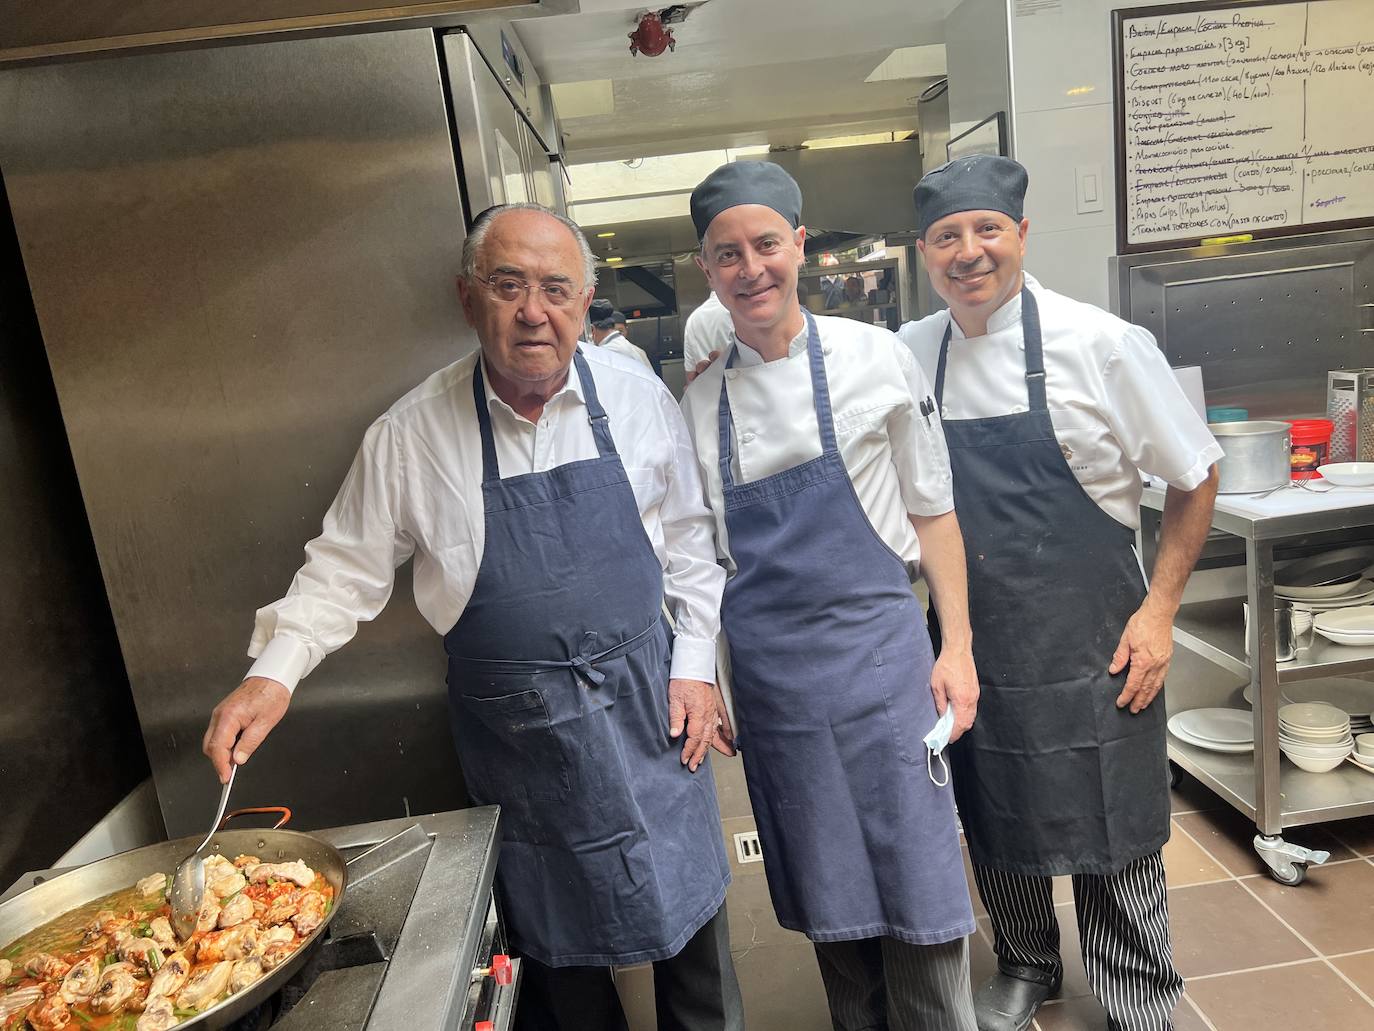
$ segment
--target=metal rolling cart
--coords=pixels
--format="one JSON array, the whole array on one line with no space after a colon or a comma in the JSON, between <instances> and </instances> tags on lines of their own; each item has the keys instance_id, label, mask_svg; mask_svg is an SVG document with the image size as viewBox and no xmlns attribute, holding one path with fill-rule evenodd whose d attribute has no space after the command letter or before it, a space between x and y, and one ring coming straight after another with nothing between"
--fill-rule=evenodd
<instances>
[{"instance_id":1,"label":"metal rolling cart","mask_svg":"<svg viewBox=\"0 0 1374 1031\"><path fill-rule=\"evenodd\" d=\"M1328 773L1315 774L1282 765L1278 741L1278 713L1282 685L1374 671L1374 648L1342 646L1315 636L1311 648L1292 661L1277 663L1274 619L1250 619L1248 652L1239 598L1183 603L1175 620L1174 642L1200 657L1249 682L1253 702L1255 748L1253 755L1210 752L1169 736L1168 751L1176 782L1181 769L1254 821L1257 831L1253 845L1273 878L1290 886L1303 882L1309 865L1323 863L1330 855L1283 840L1284 829L1374 814L1374 777L1347 763ZM1374 504L1367 493L1336 493L1331 497L1303 494L1304 510L1269 515L1252 498L1219 495L1212 521L1215 536L1208 541L1241 556L1236 544L1243 544L1247 598L1251 613L1273 612L1275 549L1297 556L1359 543L1374 543ZM1159 487L1146 486L1141 505L1140 556L1147 571L1153 567L1165 494Z\"/></svg>"}]
</instances>

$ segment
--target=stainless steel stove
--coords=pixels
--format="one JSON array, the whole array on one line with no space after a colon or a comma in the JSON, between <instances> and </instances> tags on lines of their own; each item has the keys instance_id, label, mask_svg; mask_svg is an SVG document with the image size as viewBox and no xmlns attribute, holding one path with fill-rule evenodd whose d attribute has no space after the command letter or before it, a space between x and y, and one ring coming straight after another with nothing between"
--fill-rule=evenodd
<instances>
[{"instance_id":1,"label":"stainless steel stove","mask_svg":"<svg viewBox=\"0 0 1374 1031\"><path fill-rule=\"evenodd\" d=\"M512 1022L519 985L519 960L506 961L505 935L491 891L499 843L498 809L486 807L310 832L338 848L349 862L348 893L327 934L301 969L281 991L229 1027L233 1031L504 1031ZM60 870L27 873L2 896L1 902Z\"/></svg>"}]
</instances>

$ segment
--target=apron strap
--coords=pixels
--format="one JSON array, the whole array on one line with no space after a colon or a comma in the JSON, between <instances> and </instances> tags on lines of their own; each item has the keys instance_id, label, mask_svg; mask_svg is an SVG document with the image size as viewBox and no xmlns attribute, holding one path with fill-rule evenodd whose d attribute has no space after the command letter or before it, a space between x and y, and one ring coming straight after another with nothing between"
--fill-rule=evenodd
<instances>
[{"instance_id":1,"label":"apron strap","mask_svg":"<svg viewBox=\"0 0 1374 1031\"><path fill-rule=\"evenodd\" d=\"M579 346L574 355L574 364L581 386L599 457L618 455L609 428L607 415L600 403L593 376ZM484 383L481 357L474 368L473 381L474 400L481 438L483 459L483 484L500 480L499 467Z\"/></svg>"},{"instance_id":2,"label":"apron strap","mask_svg":"<svg viewBox=\"0 0 1374 1031\"><path fill-rule=\"evenodd\" d=\"M451 661L479 675L512 674L537 674L566 669L574 672L592 685L601 685L607 677L594 667L598 664L630 654L650 643L661 624L661 620L656 618L650 626L633 637L599 653L588 654L589 645L595 640L596 634L589 632L584 636L583 651L567 660L532 660L488 659L451 655Z\"/></svg>"},{"instance_id":3,"label":"apron strap","mask_svg":"<svg viewBox=\"0 0 1374 1031\"><path fill-rule=\"evenodd\" d=\"M814 405L823 454L838 454L838 446L824 365L824 356L817 325L811 313L802 307L807 329L807 347ZM732 471L734 427L727 391L727 377L723 377L718 404L718 460L722 488L735 487ZM738 351L738 344L732 344L725 365L726 372L733 367Z\"/></svg>"},{"instance_id":4,"label":"apron strap","mask_svg":"<svg viewBox=\"0 0 1374 1031\"><path fill-rule=\"evenodd\" d=\"M1041 329L1037 303L1029 288L1024 284L1020 295L1022 306L1021 318L1025 353L1025 378L1027 386L1028 406L1030 411L1047 411L1047 400ZM934 389L937 404L943 407L943 397L949 347L954 320L951 315L942 339L938 359Z\"/></svg>"}]
</instances>

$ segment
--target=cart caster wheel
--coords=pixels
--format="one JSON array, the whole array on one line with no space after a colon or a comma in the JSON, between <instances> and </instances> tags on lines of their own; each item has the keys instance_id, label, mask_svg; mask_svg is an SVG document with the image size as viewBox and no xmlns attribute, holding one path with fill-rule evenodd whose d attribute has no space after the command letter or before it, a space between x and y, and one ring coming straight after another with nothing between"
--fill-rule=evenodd
<instances>
[{"instance_id":1,"label":"cart caster wheel","mask_svg":"<svg viewBox=\"0 0 1374 1031\"><path fill-rule=\"evenodd\" d=\"M1186 775L1184 770L1177 763L1169 762L1169 784L1171 789L1177 790L1183 784Z\"/></svg>"},{"instance_id":2,"label":"cart caster wheel","mask_svg":"<svg viewBox=\"0 0 1374 1031\"><path fill-rule=\"evenodd\" d=\"M1289 868L1289 872L1283 872L1269 867L1268 872L1273 879L1282 884L1289 886L1298 886L1305 880L1307 869L1306 864L1292 864Z\"/></svg>"}]
</instances>

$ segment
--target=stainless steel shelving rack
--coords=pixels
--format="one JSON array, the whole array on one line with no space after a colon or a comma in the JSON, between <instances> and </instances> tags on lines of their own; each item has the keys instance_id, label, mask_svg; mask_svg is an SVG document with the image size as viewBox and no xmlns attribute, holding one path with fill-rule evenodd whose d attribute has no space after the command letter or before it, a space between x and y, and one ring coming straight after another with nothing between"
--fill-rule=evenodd
<instances>
[{"instance_id":1,"label":"stainless steel shelving rack","mask_svg":"<svg viewBox=\"0 0 1374 1031\"><path fill-rule=\"evenodd\" d=\"M1286 842L1281 835L1288 828L1374 814L1374 777L1347 763L1328 773L1312 774L1282 763L1278 742L1278 714L1281 685L1320 678L1374 672L1374 649L1335 645L1317 636L1311 648L1293 661L1277 664L1274 620L1250 619L1248 653L1239 598L1184 603L1176 617L1173 636L1176 644L1250 683L1256 747L1253 754L1223 754L1197 748L1168 736L1169 760L1254 821L1258 832L1253 844L1272 877L1288 885L1302 882L1308 865L1323 862L1329 855ZM1247 598L1251 614L1274 611L1274 555L1276 546L1297 542L1317 551L1326 539L1333 548L1350 543L1351 531L1368 530L1374 539L1374 507L1368 494L1348 494L1349 504L1339 507L1339 496L1317 510L1273 516L1249 515L1235 511L1222 495L1212 520L1213 530L1243 540ZM1147 485L1141 502L1140 556L1147 570L1153 567L1165 491Z\"/></svg>"}]
</instances>

